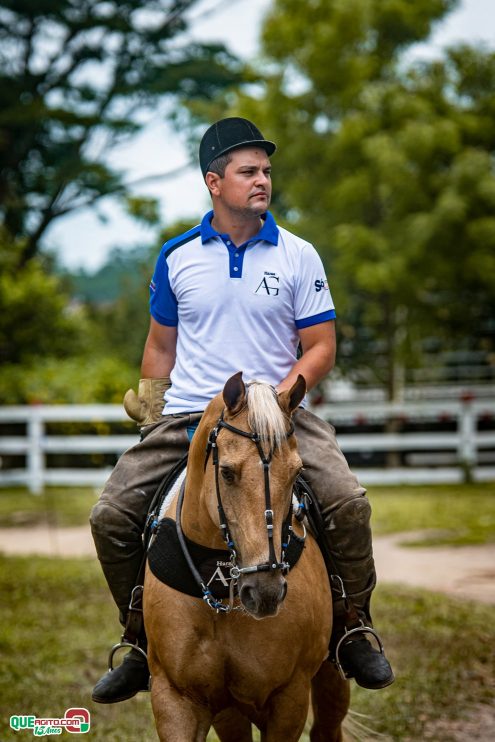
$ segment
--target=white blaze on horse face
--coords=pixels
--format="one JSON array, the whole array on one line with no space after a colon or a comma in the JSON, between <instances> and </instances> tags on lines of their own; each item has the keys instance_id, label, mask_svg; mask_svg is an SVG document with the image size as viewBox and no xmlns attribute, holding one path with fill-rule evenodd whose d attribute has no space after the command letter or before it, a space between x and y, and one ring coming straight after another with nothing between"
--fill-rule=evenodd
<instances>
[{"instance_id":1,"label":"white blaze on horse face","mask_svg":"<svg viewBox=\"0 0 495 742\"><path fill-rule=\"evenodd\" d=\"M289 510L292 497L292 485L301 464L294 435L287 412L281 408L278 396L272 386L262 382L249 382L245 405L239 410L231 409L232 385L240 382L239 373L228 381L224 389L224 400L227 405L217 428L215 458L217 465L215 480L213 469L209 469L207 504L208 510L213 522L218 522L218 496L225 516L225 522L237 556L237 565L244 568L275 563L274 571L279 571L282 560L282 527Z\"/></svg>"},{"instance_id":2,"label":"white blaze on horse face","mask_svg":"<svg viewBox=\"0 0 495 742\"><path fill-rule=\"evenodd\" d=\"M220 470L219 485L223 507L238 558L238 566L247 567L266 562L268 558L268 540L265 516L266 504L264 470L256 446L248 439L237 436L237 442L234 437L228 441L224 440L226 452L223 447L219 445ZM286 443L274 453L269 470L270 498L273 512L273 538L277 562L281 557L281 539L282 525L288 511L292 498L292 486L302 464L295 442ZM218 518L216 493L211 491L210 500L212 517ZM223 472L230 474L227 478L222 476ZM237 447L234 458L233 445Z\"/></svg>"}]
</instances>

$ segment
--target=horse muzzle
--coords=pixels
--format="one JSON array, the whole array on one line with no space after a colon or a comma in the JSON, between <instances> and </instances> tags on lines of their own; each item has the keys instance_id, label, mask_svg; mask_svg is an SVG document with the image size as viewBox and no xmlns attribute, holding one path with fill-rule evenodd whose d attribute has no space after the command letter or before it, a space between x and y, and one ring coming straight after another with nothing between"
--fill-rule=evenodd
<instances>
[{"instance_id":1,"label":"horse muzzle","mask_svg":"<svg viewBox=\"0 0 495 742\"><path fill-rule=\"evenodd\" d=\"M242 604L248 613L256 619L261 619L276 615L287 593L287 583L281 572L262 572L242 577L239 592L239 596Z\"/></svg>"}]
</instances>

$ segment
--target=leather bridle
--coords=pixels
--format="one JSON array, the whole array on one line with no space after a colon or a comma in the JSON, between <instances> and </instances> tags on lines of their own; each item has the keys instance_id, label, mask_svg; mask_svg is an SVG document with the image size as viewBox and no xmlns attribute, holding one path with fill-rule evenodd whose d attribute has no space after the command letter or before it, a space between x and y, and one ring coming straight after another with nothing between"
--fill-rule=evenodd
<instances>
[{"instance_id":1,"label":"leather bridle","mask_svg":"<svg viewBox=\"0 0 495 742\"><path fill-rule=\"evenodd\" d=\"M271 498L269 473L274 451L273 445L268 455L264 452L261 439L258 433L245 431L231 425L224 420L224 410L221 415L215 427L209 434L205 462L205 470L210 454L212 455L212 462L215 468L215 485L220 523L221 534L230 552L232 565L230 572L232 579L238 579L241 575L259 572L280 570L285 574L288 570L289 566L285 560L285 552L288 546L292 529L292 500L282 528L281 558L278 562L275 552L273 540L273 511L271 505ZM265 502L265 510L264 515L267 534L269 558L267 562L252 566L240 568L236 565L237 555L234 542L230 533L227 520L221 498L219 479L219 471L220 465L217 441L218 436L222 428L251 440L255 443L263 466ZM286 434L287 440L294 432L294 426L291 421L290 427Z\"/></svg>"},{"instance_id":2,"label":"leather bridle","mask_svg":"<svg viewBox=\"0 0 495 742\"><path fill-rule=\"evenodd\" d=\"M277 561L273 541L273 511L271 505L271 497L269 472L274 450L273 446L267 456L263 450L261 437L255 432L248 432L232 426L224 420L224 410L215 427L209 434L204 465L205 471L211 453L215 472L215 485L220 524L220 531L230 553L230 599L228 605L216 599L202 579L188 551L181 524L181 516L185 490L185 480L182 485L177 502L176 529L183 554L196 581L202 592L204 601L214 610L228 612L235 609L233 604L234 588L237 581L242 575L253 573L280 570L283 574L287 573L290 567L285 558L285 554L290 542L293 531L291 523L292 519L292 499L286 517L282 525L281 558ZM241 568L237 566L237 554L234 541L231 536L221 497L219 481L219 471L220 465L217 440L222 428L249 439L255 443L263 466L265 501L265 524L267 533L269 557L267 562L256 565ZM292 421L285 437L290 437L294 432Z\"/></svg>"}]
</instances>

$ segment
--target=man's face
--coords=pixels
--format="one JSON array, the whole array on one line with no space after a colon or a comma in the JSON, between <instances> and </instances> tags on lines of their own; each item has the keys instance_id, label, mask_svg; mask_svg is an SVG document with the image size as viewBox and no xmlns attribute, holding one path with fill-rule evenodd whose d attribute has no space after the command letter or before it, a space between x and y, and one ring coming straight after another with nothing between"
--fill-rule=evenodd
<instances>
[{"instance_id":1,"label":"man's face","mask_svg":"<svg viewBox=\"0 0 495 742\"><path fill-rule=\"evenodd\" d=\"M209 172L210 180L209 184L212 195L219 199L229 210L247 216L260 216L266 212L270 204L272 187L271 182L271 167L269 159L264 149L253 147L236 149L232 153L232 161L226 166L224 178L215 175L212 180Z\"/></svg>"}]
</instances>

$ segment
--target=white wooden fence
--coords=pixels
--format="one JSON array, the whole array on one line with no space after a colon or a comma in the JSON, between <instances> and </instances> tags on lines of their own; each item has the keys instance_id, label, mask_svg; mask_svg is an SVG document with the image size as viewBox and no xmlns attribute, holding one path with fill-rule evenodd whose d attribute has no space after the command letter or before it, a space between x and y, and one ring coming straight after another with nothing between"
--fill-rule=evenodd
<instances>
[{"instance_id":1,"label":"white wooden fence","mask_svg":"<svg viewBox=\"0 0 495 742\"><path fill-rule=\"evenodd\" d=\"M495 401L465 399L459 401L408 403L396 405L375 402L339 403L317 406L317 414L337 425L355 425L380 424L392 419L427 424L436 421L455 421L455 432L351 433L338 434L338 439L344 453L359 453L371 456L377 452L406 452L406 466L390 468L353 467L363 484L437 483L460 482L467 478L479 481L495 480ZM55 435L46 433L46 422L121 422L127 419L120 405L75 405L45 406L0 407L0 455L25 456L25 464L22 468L0 469L0 486L25 485L34 493L40 493L45 485L82 486L103 484L112 468L56 468L47 466L46 454L87 454L106 453L119 454L139 440L138 434L102 435ZM5 424L25 423L25 435L5 435ZM493 421L489 431L478 431L479 418Z\"/></svg>"}]
</instances>

